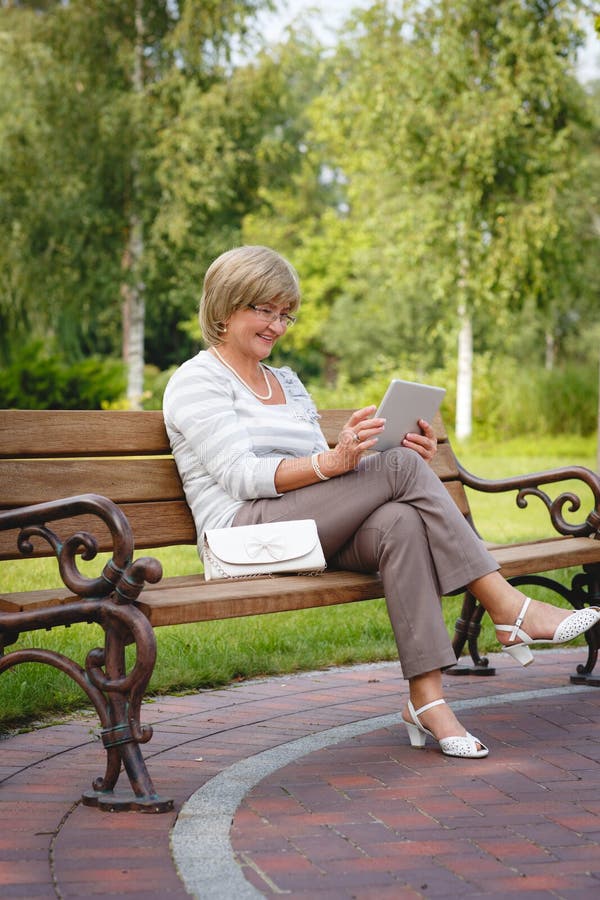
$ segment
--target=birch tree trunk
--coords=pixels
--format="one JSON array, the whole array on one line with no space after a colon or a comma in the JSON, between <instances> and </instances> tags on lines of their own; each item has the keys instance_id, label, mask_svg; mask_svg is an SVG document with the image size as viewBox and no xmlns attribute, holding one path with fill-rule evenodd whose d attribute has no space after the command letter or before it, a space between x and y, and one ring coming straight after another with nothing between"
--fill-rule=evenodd
<instances>
[{"instance_id":1,"label":"birch tree trunk","mask_svg":"<svg viewBox=\"0 0 600 900\"><path fill-rule=\"evenodd\" d=\"M460 440L470 437L472 430L472 371L473 349L472 326L468 305L469 257L466 248L466 227L464 221L460 221L457 228L458 238L459 276L457 284L459 293L458 310L458 317L459 321L456 398L455 429L456 438Z\"/></svg>"},{"instance_id":2,"label":"birch tree trunk","mask_svg":"<svg viewBox=\"0 0 600 900\"><path fill-rule=\"evenodd\" d=\"M143 235L141 222L136 214L132 213L130 217L128 242L123 259L123 268L130 278L121 285L121 293L123 304L122 312L123 328L123 356L127 369L127 398L130 409L140 409L143 391L144 361L144 339L145 309L144 284L139 275L143 251Z\"/></svg>"},{"instance_id":3,"label":"birch tree trunk","mask_svg":"<svg viewBox=\"0 0 600 900\"><path fill-rule=\"evenodd\" d=\"M144 249L144 240L142 220L137 208L138 198L138 159L135 150L131 162L131 189L128 236L127 243L123 256L124 280L121 287L123 328L123 356L127 369L127 397L130 408L140 410L143 391L144 364L145 286L141 278L142 261ZM136 34L132 82L135 103L138 107L143 93L143 33L142 0L136 0L135 9L135 24Z\"/></svg>"},{"instance_id":4,"label":"birch tree trunk","mask_svg":"<svg viewBox=\"0 0 600 900\"><path fill-rule=\"evenodd\" d=\"M472 361L473 357L472 326L470 317L465 304L461 304L458 310L459 319L458 352L455 429L457 439L464 439L470 437L472 430Z\"/></svg>"}]
</instances>

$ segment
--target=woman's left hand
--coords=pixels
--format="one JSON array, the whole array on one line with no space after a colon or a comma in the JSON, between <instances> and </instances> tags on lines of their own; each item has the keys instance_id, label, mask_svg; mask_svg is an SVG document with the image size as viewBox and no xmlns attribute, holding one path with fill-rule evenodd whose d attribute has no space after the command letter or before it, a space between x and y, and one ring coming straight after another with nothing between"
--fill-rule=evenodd
<instances>
[{"instance_id":1,"label":"woman's left hand","mask_svg":"<svg viewBox=\"0 0 600 900\"><path fill-rule=\"evenodd\" d=\"M434 457L437 451L437 439L431 425L422 418L418 423L423 433L419 434L413 433L408 433L402 442L402 446L414 450L427 461L431 461Z\"/></svg>"}]
</instances>

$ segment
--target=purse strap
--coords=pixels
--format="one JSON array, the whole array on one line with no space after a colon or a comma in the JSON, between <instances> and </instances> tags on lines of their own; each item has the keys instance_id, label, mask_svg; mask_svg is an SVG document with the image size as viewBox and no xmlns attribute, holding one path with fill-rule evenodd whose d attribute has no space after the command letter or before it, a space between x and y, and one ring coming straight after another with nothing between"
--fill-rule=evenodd
<instances>
[{"instance_id":1,"label":"purse strap","mask_svg":"<svg viewBox=\"0 0 600 900\"><path fill-rule=\"evenodd\" d=\"M239 575L231 575L224 570L219 559L214 555L205 537L204 544L204 555L208 557L212 565L221 576L223 578L230 580L244 580L256 578L272 578L275 576L270 573L263 573Z\"/></svg>"}]
</instances>

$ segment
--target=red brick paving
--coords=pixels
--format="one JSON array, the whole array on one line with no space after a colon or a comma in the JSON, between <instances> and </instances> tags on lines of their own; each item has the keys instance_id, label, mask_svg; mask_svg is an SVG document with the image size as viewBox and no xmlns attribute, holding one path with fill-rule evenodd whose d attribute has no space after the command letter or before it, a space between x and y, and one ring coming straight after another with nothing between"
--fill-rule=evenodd
<instances>
[{"instance_id":1,"label":"red brick paving","mask_svg":"<svg viewBox=\"0 0 600 900\"><path fill-rule=\"evenodd\" d=\"M247 794L232 821L231 844L246 878L267 897L283 892L295 898L371 900L463 897L493 900L515 894L526 897L593 898L600 894L600 689L588 689L460 710L461 721L491 747L489 759L470 761L444 758L431 743L425 750L411 749L402 726L380 728L315 751L272 773ZM189 896L173 865L170 849L170 830L183 803L208 779L245 757L335 726L398 712L407 691L396 665L388 664L249 682L189 696L160 698L144 706L143 721L154 724L154 738L143 748L158 793L175 798L176 811L160 815L102 813L79 803L79 797L104 770L103 749L93 735L97 723L89 716L0 740L0 896L5 900L15 898L183 898ZM505 658L494 659L497 676L445 678L448 699L460 700L567 687L569 675L586 654L580 649L537 653L536 665L525 671Z\"/></svg>"}]
</instances>

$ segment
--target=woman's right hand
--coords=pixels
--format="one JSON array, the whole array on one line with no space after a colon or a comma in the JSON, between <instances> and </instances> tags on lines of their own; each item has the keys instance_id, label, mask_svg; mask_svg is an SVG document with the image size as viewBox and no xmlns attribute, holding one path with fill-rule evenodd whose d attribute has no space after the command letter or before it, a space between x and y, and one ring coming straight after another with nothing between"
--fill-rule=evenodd
<instances>
[{"instance_id":1,"label":"woman's right hand","mask_svg":"<svg viewBox=\"0 0 600 900\"><path fill-rule=\"evenodd\" d=\"M370 406L358 410L352 414L341 430L336 446L332 449L322 451L316 454L316 459L308 457L282 459L275 473L275 487L280 494L315 483L317 477L326 479L341 475L356 468L363 455L374 446L385 425L385 419L375 418L376 406Z\"/></svg>"},{"instance_id":2,"label":"woman's right hand","mask_svg":"<svg viewBox=\"0 0 600 900\"><path fill-rule=\"evenodd\" d=\"M350 417L341 430L336 446L330 451L323 455L325 458L323 468L327 475L338 475L355 469L365 453L374 446L385 425L385 419L373 417L377 406L368 406L355 411Z\"/></svg>"}]
</instances>

